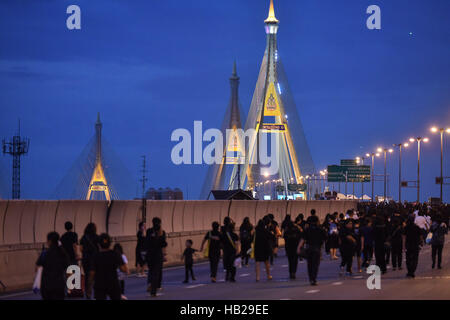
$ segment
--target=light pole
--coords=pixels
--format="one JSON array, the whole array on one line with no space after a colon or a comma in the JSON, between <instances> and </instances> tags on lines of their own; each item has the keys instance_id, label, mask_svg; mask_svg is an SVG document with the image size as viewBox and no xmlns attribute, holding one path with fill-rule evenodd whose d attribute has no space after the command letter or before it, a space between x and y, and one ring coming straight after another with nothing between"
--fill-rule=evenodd
<instances>
[{"instance_id":1,"label":"light pole","mask_svg":"<svg viewBox=\"0 0 450 320\"><path fill-rule=\"evenodd\" d=\"M393 151L393 149L391 149L383 148L385 149L379 148L376 150L379 152L383 152L384 154L384 197L383 201L386 202L386 196L387 178L387 152L392 153Z\"/></svg>"},{"instance_id":2,"label":"light pole","mask_svg":"<svg viewBox=\"0 0 450 320\"><path fill-rule=\"evenodd\" d=\"M398 144L393 145L396 146L399 148L399 171L398 190L398 195L399 203L401 203L402 202L401 197L401 190L402 172L402 148L404 147L408 147L409 145L409 143L400 144L402 143Z\"/></svg>"},{"instance_id":3,"label":"light pole","mask_svg":"<svg viewBox=\"0 0 450 320\"><path fill-rule=\"evenodd\" d=\"M371 201L374 202L374 162L375 156L379 157L378 156L381 154L377 153L370 153L372 154L367 153L366 155L367 157L371 157L372 162L371 173L371 185L372 183L371 190L372 194L371 195Z\"/></svg>"},{"instance_id":4,"label":"light pole","mask_svg":"<svg viewBox=\"0 0 450 320\"><path fill-rule=\"evenodd\" d=\"M445 129L443 128L432 127L431 130L434 133L439 131L440 135L440 153L441 151L440 158L440 201L442 204L443 198L443 142L444 132L450 133L450 128Z\"/></svg>"},{"instance_id":5,"label":"light pole","mask_svg":"<svg viewBox=\"0 0 450 320\"><path fill-rule=\"evenodd\" d=\"M364 182L365 176L362 177L361 186L361 191L362 197L361 195L361 200L364 200ZM358 165L361 162L362 167L364 164L364 160L367 158L363 157L356 157L356 161ZM367 154L366 154L367 157L371 156Z\"/></svg>"},{"instance_id":6,"label":"light pole","mask_svg":"<svg viewBox=\"0 0 450 320\"><path fill-rule=\"evenodd\" d=\"M412 138L410 138L410 142L412 142L417 141L418 149L418 157L417 176L417 203L420 203L420 165L421 147L421 142L427 142L430 140L427 138L417 137L416 139Z\"/></svg>"}]
</instances>

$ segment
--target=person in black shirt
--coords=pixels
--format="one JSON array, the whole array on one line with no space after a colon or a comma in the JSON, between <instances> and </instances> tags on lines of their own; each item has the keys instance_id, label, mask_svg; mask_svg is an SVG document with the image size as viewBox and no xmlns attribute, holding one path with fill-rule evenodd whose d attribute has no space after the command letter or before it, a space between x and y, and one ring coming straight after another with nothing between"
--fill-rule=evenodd
<instances>
[{"instance_id":1,"label":"person in black shirt","mask_svg":"<svg viewBox=\"0 0 450 320\"><path fill-rule=\"evenodd\" d=\"M354 220L354 234L356 242L355 249L355 256L357 261L357 265L358 273L362 273L361 263L362 243L361 237L360 220L358 219L356 220Z\"/></svg>"},{"instance_id":2,"label":"person in black shirt","mask_svg":"<svg viewBox=\"0 0 450 320\"><path fill-rule=\"evenodd\" d=\"M80 241L80 246L82 254L82 263L84 271L85 277L85 294L87 299L91 299L92 291L92 284L91 277L88 276L90 272L93 268L93 258L99 250L99 240L98 236L96 232L96 225L93 223L89 223L84 230L84 234Z\"/></svg>"},{"instance_id":3,"label":"person in black shirt","mask_svg":"<svg viewBox=\"0 0 450 320\"><path fill-rule=\"evenodd\" d=\"M77 233L73 232L72 233L73 225L70 221L68 221L64 224L66 232L61 237L60 241L69 258L70 262L71 265L75 265L77 264L78 254L78 237Z\"/></svg>"},{"instance_id":4,"label":"person in black shirt","mask_svg":"<svg viewBox=\"0 0 450 320\"><path fill-rule=\"evenodd\" d=\"M149 291L152 297L156 297L157 289L161 289L162 277L162 270L163 264L165 257L165 249L167 246L166 238L166 234L161 225L161 219L157 217L152 218L153 227L147 230L146 235L146 241L147 261L149 269L147 283L148 284L147 291Z\"/></svg>"},{"instance_id":5,"label":"person in black shirt","mask_svg":"<svg viewBox=\"0 0 450 320\"><path fill-rule=\"evenodd\" d=\"M223 260L226 272L226 276L225 281L235 282L236 268L234 265L234 262L240 252L239 245L239 237L234 231L234 223L230 221L230 223L223 227L223 231L221 235L221 239L223 248Z\"/></svg>"},{"instance_id":6,"label":"person in black shirt","mask_svg":"<svg viewBox=\"0 0 450 320\"><path fill-rule=\"evenodd\" d=\"M117 273L117 269L120 269L123 273L128 273L128 269L121 256L117 252L110 249L111 243L111 239L108 234L104 233L99 236L99 242L100 250L94 255L93 262L93 267L90 272L89 276L94 283L94 296L96 300L104 300L108 297L112 300L121 300L121 288Z\"/></svg>"},{"instance_id":7,"label":"person in black shirt","mask_svg":"<svg viewBox=\"0 0 450 320\"><path fill-rule=\"evenodd\" d=\"M188 239L185 244L186 247L183 253L182 258L184 260L185 268L185 279L182 283L188 283L189 278L189 274L190 272L193 281L197 280L196 279L193 272L193 256L196 251L197 253L197 250L192 248L193 242L191 239Z\"/></svg>"},{"instance_id":8,"label":"person in black shirt","mask_svg":"<svg viewBox=\"0 0 450 320\"><path fill-rule=\"evenodd\" d=\"M341 269L341 274L346 266L346 270L348 276L352 274L352 269L353 257L355 253L355 250L357 243L353 228L353 219L346 219L344 226L340 231L341 247L342 256Z\"/></svg>"},{"instance_id":9,"label":"person in black shirt","mask_svg":"<svg viewBox=\"0 0 450 320\"><path fill-rule=\"evenodd\" d=\"M240 240L242 248L241 247L242 257L242 262L244 266L248 266L249 256L248 251L251 247L253 232L253 227L248 217L245 217L241 226L240 227Z\"/></svg>"},{"instance_id":10,"label":"person in black shirt","mask_svg":"<svg viewBox=\"0 0 450 320\"><path fill-rule=\"evenodd\" d=\"M253 240L254 244L253 250L254 250L255 267L256 277L256 281L260 281L260 262L264 262L268 281L272 279L270 272L270 266L269 259L272 252L271 242L272 235L267 226L270 224L270 220L267 216L263 219L259 220L257 226L256 226Z\"/></svg>"},{"instance_id":11,"label":"person in black shirt","mask_svg":"<svg viewBox=\"0 0 450 320\"><path fill-rule=\"evenodd\" d=\"M402 268L402 261L403 239L403 227L401 219L398 217L394 217L392 222L391 237L391 249L392 265L394 272L398 268L400 271Z\"/></svg>"},{"instance_id":12,"label":"person in black shirt","mask_svg":"<svg viewBox=\"0 0 450 320\"><path fill-rule=\"evenodd\" d=\"M146 228L145 221L144 223L143 221L139 223L139 229L137 233L137 242L135 251L136 259L136 272L139 278L140 277L144 277L145 275L144 270L145 272L145 258L146 254L145 247L145 232Z\"/></svg>"},{"instance_id":13,"label":"person in black shirt","mask_svg":"<svg viewBox=\"0 0 450 320\"><path fill-rule=\"evenodd\" d=\"M296 274L298 263L298 257L297 250L301 235L300 227L295 224L290 220L285 223L284 232L285 248L288 259L289 265L289 275L292 280L296 278Z\"/></svg>"},{"instance_id":14,"label":"person in black shirt","mask_svg":"<svg viewBox=\"0 0 450 320\"><path fill-rule=\"evenodd\" d=\"M404 240L406 252L407 277L411 278L415 278L415 273L418 263L418 258L419 254L420 246L423 242L422 231L414 222L414 216L412 215L408 217L408 221L405 229Z\"/></svg>"},{"instance_id":15,"label":"person in black shirt","mask_svg":"<svg viewBox=\"0 0 450 320\"><path fill-rule=\"evenodd\" d=\"M375 255L376 264L381 270L382 274L386 273L387 269L386 262L385 257L386 259L386 242L387 238L385 220L383 216L379 215L380 216L376 216L374 229L373 234L374 235Z\"/></svg>"},{"instance_id":16,"label":"person in black shirt","mask_svg":"<svg viewBox=\"0 0 450 320\"><path fill-rule=\"evenodd\" d=\"M308 228L304 231L303 238L300 242L297 249L297 253L300 254L301 249L305 244L307 259L308 274L311 285L317 285L317 278L319 266L320 265L321 247L324 242L326 238L326 233L323 229L319 227L319 220L317 216L310 216L308 224L309 224Z\"/></svg>"},{"instance_id":17,"label":"person in black shirt","mask_svg":"<svg viewBox=\"0 0 450 320\"><path fill-rule=\"evenodd\" d=\"M58 245L59 238L59 234L55 232L50 232L47 236L47 241L48 249L43 251L37 260L36 265L43 268L41 280L41 295L43 300L63 300L65 296L66 278L65 280L66 270L69 265L69 257L63 248Z\"/></svg>"},{"instance_id":18,"label":"person in black shirt","mask_svg":"<svg viewBox=\"0 0 450 320\"><path fill-rule=\"evenodd\" d=\"M363 260L362 267L367 268L372 260L374 248L374 231L372 226L372 222L371 218L367 218L365 226L361 227L360 231L361 235L361 241L362 253L364 258Z\"/></svg>"},{"instance_id":19,"label":"person in black shirt","mask_svg":"<svg viewBox=\"0 0 450 320\"><path fill-rule=\"evenodd\" d=\"M203 251L204 245L208 240L209 246L207 256L210 262L210 274L211 280L214 284L216 281L217 271L220 258L221 240L219 229L220 226L218 222L213 222L211 231L207 232L202 243L200 251L204 252Z\"/></svg>"}]
</instances>

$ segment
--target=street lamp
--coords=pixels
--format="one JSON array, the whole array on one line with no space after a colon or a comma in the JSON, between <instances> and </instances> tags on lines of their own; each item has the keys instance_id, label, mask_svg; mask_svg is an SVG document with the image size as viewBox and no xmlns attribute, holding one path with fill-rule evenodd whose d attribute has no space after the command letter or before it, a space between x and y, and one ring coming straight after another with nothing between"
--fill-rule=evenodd
<instances>
[{"instance_id":1,"label":"street lamp","mask_svg":"<svg viewBox=\"0 0 450 320\"><path fill-rule=\"evenodd\" d=\"M405 143L401 144L396 144L393 146L397 146L399 149L399 179L398 184L399 184L398 188L398 193L399 203L401 203L401 188L402 172L402 168L401 164L402 160L402 148L404 147L408 147L409 145L409 143Z\"/></svg>"},{"instance_id":2,"label":"street lamp","mask_svg":"<svg viewBox=\"0 0 450 320\"><path fill-rule=\"evenodd\" d=\"M371 157L372 162L371 175L371 193L372 191L371 198L372 203L374 200L374 162L375 156L378 157L381 155L378 153L367 153L366 155L367 157Z\"/></svg>"},{"instance_id":3,"label":"street lamp","mask_svg":"<svg viewBox=\"0 0 450 320\"><path fill-rule=\"evenodd\" d=\"M388 152L391 153L393 152L393 149L391 149L383 148L385 149L379 148L376 150L380 153L383 152L384 154L384 197L383 201L386 202L386 198L387 180L387 154Z\"/></svg>"},{"instance_id":4,"label":"street lamp","mask_svg":"<svg viewBox=\"0 0 450 320\"><path fill-rule=\"evenodd\" d=\"M420 165L421 147L421 142L427 142L430 140L427 138L417 137L416 139L412 138L409 139L410 143L411 142L417 141L418 149L418 157L417 176L417 203L421 202L420 201Z\"/></svg>"},{"instance_id":5,"label":"street lamp","mask_svg":"<svg viewBox=\"0 0 450 320\"><path fill-rule=\"evenodd\" d=\"M442 204L443 198L443 142L444 132L450 133L450 128L445 129L443 128L432 127L430 131L434 133L439 132L440 134L440 146L441 150L440 159L440 201Z\"/></svg>"}]
</instances>

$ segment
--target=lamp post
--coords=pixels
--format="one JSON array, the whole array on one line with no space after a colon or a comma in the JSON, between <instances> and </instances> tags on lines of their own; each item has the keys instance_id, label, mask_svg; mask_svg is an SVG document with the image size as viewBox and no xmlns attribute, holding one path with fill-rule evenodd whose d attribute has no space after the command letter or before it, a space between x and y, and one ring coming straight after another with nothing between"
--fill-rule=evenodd
<instances>
[{"instance_id":1,"label":"lamp post","mask_svg":"<svg viewBox=\"0 0 450 320\"><path fill-rule=\"evenodd\" d=\"M418 152L417 173L417 203L421 202L420 201L420 165L421 147L421 142L427 142L430 140L427 138L417 137L416 139L412 138L410 138L410 142L418 141L417 142L418 148Z\"/></svg>"},{"instance_id":2,"label":"lamp post","mask_svg":"<svg viewBox=\"0 0 450 320\"><path fill-rule=\"evenodd\" d=\"M374 202L374 162L375 156L379 157L378 156L381 154L377 153L370 153L372 154L367 153L366 155L367 157L371 157L372 162L371 175L371 185L372 183L371 190L372 194L371 195L371 201Z\"/></svg>"},{"instance_id":3,"label":"lamp post","mask_svg":"<svg viewBox=\"0 0 450 320\"><path fill-rule=\"evenodd\" d=\"M385 149L379 148L376 150L379 152L383 152L384 154L384 197L383 201L386 202L386 197L387 179L387 152L392 153L393 151L393 149L391 149L383 148Z\"/></svg>"},{"instance_id":4,"label":"lamp post","mask_svg":"<svg viewBox=\"0 0 450 320\"><path fill-rule=\"evenodd\" d=\"M361 183L361 200L364 200L364 182L365 176L363 176ZM356 157L356 160L357 164L361 163L361 165L364 165L364 160L367 158L363 157ZM367 157L371 156L367 154L366 154Z\"/></svg>"},{"instance_id":5,"label":"lamp post","mask_svg":"<svg viewBox=\"0 0 450 320\"><path fill-rule=\"evenodd\" d=\"M440 135L440 181L440 201L442 204L443 198L443 142L444 132L450 133L450 128L445 129L443 128L432 127L431 130L431 131L435 133L439 131Z\"/></svg>"},{"instance_id":6,"label":"lamp post","mask_svg":"<svg viewBox=\"0 0 450 320\"><path fill-rule=\"evenodd\" d=\"M399 148L399 170L398 189L398 200L400 204L402 202L401 197L401 190L402 172L402 148L404 147L408 147L409 145L409 143L403 143L405 144L399 143L401 144L395 144L393 145Z\"/></svg>"}]
</instances>

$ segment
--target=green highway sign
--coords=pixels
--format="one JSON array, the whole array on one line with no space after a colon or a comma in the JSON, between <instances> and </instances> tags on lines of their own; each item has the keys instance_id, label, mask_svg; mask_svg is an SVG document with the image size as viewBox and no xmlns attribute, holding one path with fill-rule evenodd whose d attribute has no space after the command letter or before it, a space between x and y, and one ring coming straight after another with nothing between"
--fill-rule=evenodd
<instances>
[{"instance_id":1,"label":"green highway sign","mask_svg":"<svg viewBox=\"0 0 450 320\"><path fill-rule=\"evenodd\" d=\"M305 184L288 184L288 190L291 191L296 192L294 191L303 192L307 190L307 185Z\"/></svg>"},{"instance_id":2,"label":"green highway sign","mask_svg":"<svg viewBox=\"0 0 450 320\"><path fill-rule=\"evenodd\" d=\"M327 167L328 175L328 182L370 182L371 174L371 167L367 165L355 166L351 165L349 166L343 165L337 166L339 165L331 165Z\"/></svg>"}]
</instances>

